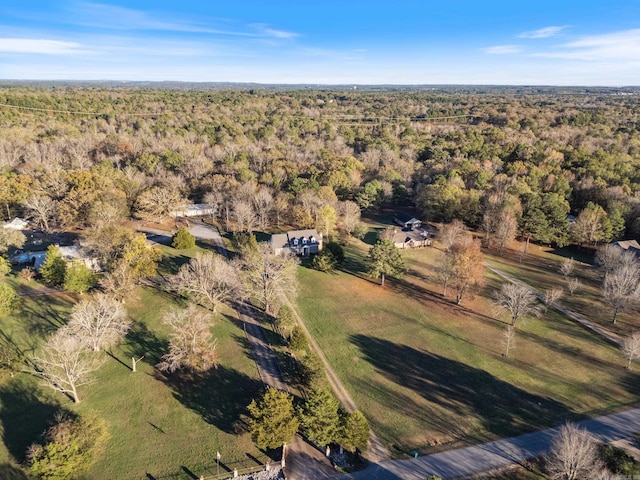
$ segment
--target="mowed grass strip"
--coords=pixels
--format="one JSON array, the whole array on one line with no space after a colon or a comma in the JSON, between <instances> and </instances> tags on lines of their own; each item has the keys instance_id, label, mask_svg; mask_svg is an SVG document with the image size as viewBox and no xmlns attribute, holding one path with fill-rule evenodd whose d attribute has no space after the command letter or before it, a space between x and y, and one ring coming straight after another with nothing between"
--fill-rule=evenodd
<instances>
[{"instance_id":1,"label":"mowed grass strip","mask_svg":"<svg viewBox=\"0 0 640 480\"><path fill-rule=\"evenodd\" d=\"M298 307L312 333L377 433L395 452L407 452L416 448L426 452L433 445L464 440L479 441L517 434L560 423L564 420L609 410L635 401L638 393L637 376L623 368L624 362L618 350L554 312L519 324L516 348L507 360L501 356L500 337L507 323L496 317L489 298L502 281L488 274L486 287L473 298L467 298L459 308L441 297L439 287L434 283L433 266L440 251L433 248L402 252L409 272L401 281L393 280L384 289L362 274L367 246L360 243L347 247L347 271L325 274L300 266Z\"/></svg>"}]
</instances>

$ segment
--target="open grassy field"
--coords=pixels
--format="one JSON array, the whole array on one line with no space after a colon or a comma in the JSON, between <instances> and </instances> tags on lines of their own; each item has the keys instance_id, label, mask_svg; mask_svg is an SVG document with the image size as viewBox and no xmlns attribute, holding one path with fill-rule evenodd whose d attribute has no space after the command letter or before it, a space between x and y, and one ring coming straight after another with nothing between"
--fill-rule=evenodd
<instances>
[{"instance_id":1,"label":"open grassy field","mask_svg":"<svg viewBox=\"0 0 640 480\"><path fill-rule=\"evenodd\" d=\"M528 283L542 293L546 290L552 288L560 288L564 289L564 295L559 303L566 307L571 309L591 321L605 326L615 332L622 334L628 334L632 331L640 328L640 318L637 312L631 311L620 312L615 326L611 323L612 317L612 308L603 301L601 292L602 280L602 275L592 264L586 262L593 260L591 251L581 250L556 249L537 245L530 245L528 254L520 260L520 246L514 244L515 250L506 250L503 256L487 252L487 263L513 276ZM575 260L574 276L580 280L581 286L572 296L569 292L566 279L558 272L563 261L573 256Z\"/></svg>"},{"instance_id":2,"label":"open grassy field","mask_svg":"<svg viewBox=\"0 0 640 480\"><path fill-rule=\"evenodd\" d=\"M439 444L463 441L477 442L521 433L560 423L566 419L599 414L637 401L640 387L638 374L623 369L624 361L618 350L562 316L553 313L521 323L518 328L516 349L507 360L501 356L500 337L505 327L504 320L495 317L489 298L502 281L488 273L484 290L458 307L441 297L439 287L433 283L433 265L441 251L431 248L402 252L409 273L401 280L391 280L383 289L364 275L364 260L369 244L356 242L347 247L347 259L342 270L335 273L322 273L303 267L299 270L300 286L298 308L315 338L378 435L398 454L416 449L422 452L434 451Z\"/></svg>"},{"instance_id":3,"label":"open grassy field","mask_svg":"<svg viewBox=\"0 0 640 480\"><path fill-rule=\"evenodd\" d=\"M161 321L163 311L182 302L152 287L141 287L127 306L135 325L123 344L104 355L105 362L95 376L95 383L80 388L81 404L75 405L64 396L39 386L37 380L25 373L0 379L0 418L3 441L0 445L0 475L4 464L23 461L26 449L50 423L56 410L63 408L81 413L94 412L106 420L111 437L104 454L86 476L92 479L194 478L190 472L198 476L216 474L215 454L218 450L222 454L221 464L228 469L250 467L266 460L266 456L254 446L241 421L244 408L261 387L255 364L250 357L241 326L233 310L223 308L216 317L213 331L218 340L219 367L207 374L189 378L178 375L160 377L153 367L166 350L168 331ZM23 297L21 308L12 315L0 319L1 333L17 343L27 354L41 342L43 338L65 322L76 297L62 295ZM164 246L166 257L162 265L163 273L169 274L201 249L179 252ZM135 373L131 371L131 358L144 356Z\"/></svg>"}]
</instances>

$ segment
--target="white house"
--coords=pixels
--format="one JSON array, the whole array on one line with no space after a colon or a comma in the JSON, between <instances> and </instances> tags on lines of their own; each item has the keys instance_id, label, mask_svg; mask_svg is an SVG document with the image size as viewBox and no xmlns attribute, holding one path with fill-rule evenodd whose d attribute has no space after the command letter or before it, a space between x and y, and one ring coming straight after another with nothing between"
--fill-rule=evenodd
<instances>
[{"instance_id":1,"label":"white house","mask_svg":"<svg viewBox=\"0 0 640 480\"><path fill-rule=\"evenodd\" d=\"M29 222L25 220L17 217L10 221L11 222L6 222L3 226L3 228L22 231L23 230L27 227L28 223Z\"/></svg>"},{"instance_id":2,"label":"white house","mask_svg":"<svg viewBox=\"0 0 640 480\"><path fill-rule=\"evenodd\" d=\"M192 204L184 206L182 209L176 210L170 213L170 216L174 218L192 217L197 216L215 215L217 212L216 208L209 204Z\"/></svg>"}]
</instances>

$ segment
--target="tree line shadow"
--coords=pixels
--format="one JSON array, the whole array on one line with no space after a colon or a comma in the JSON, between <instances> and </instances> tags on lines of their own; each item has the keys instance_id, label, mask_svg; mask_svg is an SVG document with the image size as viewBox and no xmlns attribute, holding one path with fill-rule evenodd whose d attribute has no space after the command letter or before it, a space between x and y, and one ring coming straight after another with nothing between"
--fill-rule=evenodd
<instances>
[{"instance_id":1,"label":"tree line shadow","mask_svg":"<svg viewBox=\"0 0 640 480\"><path fill-rule=\"evenodd\" d=\"M208 423L227 433L238 434L246 431L246 423L243 417L246 412L246 407L257 394L263 386L261 382L234 369L220 365L205 372L182 371L166 374L156 371L156 377L172 389L173 396L185 406L199 415Z\"/></svg>"},{"instance_id":2,"label":"tree line shadow","mask_svg":"<svg viewBox=\"0 0 640 480\"><path fill-rule=\"evenodd\" d=\"M449 421L470 416L477 418L488 432L500 436L512 435L542 428L556 423L557 419L570 418L574 414L567 406L553 399L533 394L499 379L487 372L444 357L404 345L396 344L387 340L363 335L352 335L349 340L360 349L366 361L373 365L381 375L399 385L412 390L429 402L439 406L450 412ZM389 397L387 407L396 409L400 404L394 391ZM424 405L418 411L424 412Z\"/></svg>"}]
</instances>

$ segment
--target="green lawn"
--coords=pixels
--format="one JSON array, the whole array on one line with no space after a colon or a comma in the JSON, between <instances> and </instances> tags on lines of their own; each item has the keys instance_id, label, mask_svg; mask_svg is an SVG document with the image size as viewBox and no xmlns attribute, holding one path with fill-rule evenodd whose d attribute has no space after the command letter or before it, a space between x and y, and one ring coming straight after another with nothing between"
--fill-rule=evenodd
<instances>
[{"instance_id":1,"label":"green lawn","mask_svg":"<svg viewBox=\"0 0 640 480\"><path fill-rule=\"evenodd\" d=\"M572 296L568 289L566 280L559 272L560 265L573 253L583 253L561 251L561 256L553 248L535 245L531 245L528 254L520 260L519 253L512 250L507 252L502 256L495 255L490 252L487 256L488 263L528 283L542 293L546 290L552 288L560 288L564 289L564 295L559 303L575 311L589 320L603 325L615 332L623 334L628 334L632 331L640 328L640 324L637 313L631 311L621 312L615 325L611 323L613 309L602 300L601 288L603 279L600 273L595 267L576 258L573 276L577 277L582 284Z\"/></svg>"},{"instance_id":2,"label":"green lawn","mask_svg":"<svg viewBox=\"0 0 640 480\"><path fill-rule=\"evenodd\" d=\"M218 341L220 366L208 374L189 378L177 375L166 378L158 375L153 367L165 350L167 329L161 322L163 311L182 302L167 294L152 288L138 288L134 297L126 306L135 323L125 342L104 356L105 362L95 376L95 383L80 388L81 403L76 405L64 396L38 385L38 381L24 372L0 380L0 418L3 440L0 446L0 474L24 458L26 449L50 423L56 410L63 408L82 413L93 411L106 420L110 438L106 451L86 477L93 479L136 479L159 478L193 478L190 473L207 476L216 473L215 454L219 450L223 467L243 469L266 460L265 455L254 446L240 419L244 408L261 387L255 364L249 355L242 328L233 310L224 308L216 316L213 332ZM70 309L78 297L64 295L23 297L21 307L12 315L0 319L0 329L3 336L14 341L27 353L38 345L43 338L65 322ZM166 275L201 250L177 251L163 246L166 258L162 266ZM136 373L131 372L131 357L143 356Z\"/></svg>"},{"instance_id":3,"label":"green lawn","mask_svg":"<svg viewBox=\"0 0 640 480\"><path fill-rule=\"evenodd\" d=\"M363 258L369 245L359 242L347 248L346 272L322 273L300 266L300 293L297 300L300 312L331 363L379 436L397 453L418 449L423 452L435 450L439 444L469 440L475 442L524 432L560 423L565 419L597 414L636 401L639 389L638 376L625 370L623 359L617 350L563 317L551 313L540 319L526 321L519 326L516 347L509 359L501 357L500 336L506 324L495 318L488 298L500 282L489 274L484 290L458 307L441 297L439 287L433 283L433 264L440 251L434 248L402 252L410 272L400 281L391 280L383 289L363 275Z\"/></svg>"}]
</instances>

